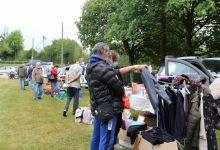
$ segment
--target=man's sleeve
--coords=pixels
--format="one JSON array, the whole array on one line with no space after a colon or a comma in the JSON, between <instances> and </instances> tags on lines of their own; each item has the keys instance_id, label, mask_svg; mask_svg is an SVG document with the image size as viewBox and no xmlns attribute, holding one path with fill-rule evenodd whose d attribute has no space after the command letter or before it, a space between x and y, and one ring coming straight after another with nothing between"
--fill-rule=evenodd
<instances>
[{"instance_id":1,"label":"man's sleeve","mask_svg":"<svg viewBox=\"0 0 220 150\"><path fill-rule=\"evenodd\" d=\"M124 88L122 82L118 79L116 75L117 75L114 70L114 69L109 66L108 68L104 69L104 72L102 74L102 79L107 83L108 87L110 87L117 95L121 97L124 96Z\"/></svg>"}]
</instances>

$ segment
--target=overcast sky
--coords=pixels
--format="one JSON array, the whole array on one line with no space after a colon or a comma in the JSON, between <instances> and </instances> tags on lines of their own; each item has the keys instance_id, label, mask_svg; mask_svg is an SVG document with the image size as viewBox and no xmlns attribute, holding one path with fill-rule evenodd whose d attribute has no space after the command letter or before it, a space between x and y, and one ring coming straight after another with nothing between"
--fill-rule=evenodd
<instances>
[{"instance_id":1,"label":"overcast sky","mask_svg":"<svg viewBox=\"0 0 220 150\"><path fill-rule=\"evenodd\" d=\"M79 44L79 41L77 35L78 30L74 22L78 20L81 15L81 9L86 0L1 0L0 19L0 33L2 33L5 29L9 32L16 30L20 30L23 34L24 42L25 49L30 49L32 46L32 40L34 37L34 47L38 49L38 48L42 48L43 44L43 36L47 37L46 38L46 45L50 44L53 39L61 38L61 31L62 21L64 24L64 38L68 38L76 40Z\"/></svg>"}]
</instances>

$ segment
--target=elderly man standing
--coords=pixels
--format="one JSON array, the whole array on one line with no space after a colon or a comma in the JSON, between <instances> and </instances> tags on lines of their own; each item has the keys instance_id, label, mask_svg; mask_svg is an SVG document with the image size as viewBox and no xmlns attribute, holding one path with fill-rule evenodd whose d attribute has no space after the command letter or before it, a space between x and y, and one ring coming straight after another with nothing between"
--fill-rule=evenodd
<instances>
[{"instance_id":1,"label":"elderly man standing","mask_svg":"<svg viewBox=\"0 0 220 150\"><path fill-rule=\"evenodd\" d=\"M18 69L18 74L20 82L20 88L21 90L25 90L25 88L24 84L25 78L27 75L27 71L24 65L22 64Z\"/></svg>"},{"instance_id":2,"label":"elderly man standing","mask_svg":"<svg viewBox=\"0 0 220 150\"><path fill-rule=\"evenodd\" d=\"M117 74L124 74L134 70L141 70L148 65L135 65L122 68L118 69L114 69L113 67L109 65L107 61L109 54L109 48L107 44L100 42L95 45L93 49L94 54L90 57L86 72L86 78L88 82L90 97L91 110L94 117L94 128L92 137L90 145L90 150L109 150L113 149L113 145L117 120L117 114L121 114L123 110L123 106L121 98L124 96L124 88L122 82L118 79Z\"/></svg>"},{"instance_id":3,"label":"elderly man standing","mask_svg":"<svg viewBox=\"0 0 220 150\"><path fill-rule=\"evenodd\" d=\"M39 61L38 63L37 61L36 66L33 71L32 74L32 79L34 83L34 99L36 100L40 100L42 98L43 88L43 82L44 78L43 75L43 71L41 67L41 63Z\"/></svg>"}]
</instances>

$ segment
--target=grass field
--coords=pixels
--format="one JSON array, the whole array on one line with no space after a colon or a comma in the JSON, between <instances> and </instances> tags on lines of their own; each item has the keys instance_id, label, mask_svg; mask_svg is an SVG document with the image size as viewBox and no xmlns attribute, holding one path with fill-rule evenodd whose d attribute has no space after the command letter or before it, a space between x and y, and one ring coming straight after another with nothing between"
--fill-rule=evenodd
<instances>
[{"instance_id":1,"label":"grass field","mask_svg":"<svg viewBox=\"0 0 220 150\"><path fill-rule=\"evenodd\" d=\"M20 150L27 149L34 150L32 149L45 150L88 150L89 148L89 143L92 132L92 125L87 125L83 124L75 123L74 118L70 114L70 112L66 118L62 116L62 113L65 102L64 100L51 100L48 95L44 95L42 101L37 101L33 100L33 92L29 88L24 91L19 90L19 84L18 80L0 79L0 92L1 90L0 99L0 150L7 150L9 149L14 150ZM84 92L84 97L80 99L80 106L88 106L88 93L86 89Z\"/></svg>"},{"instance_id":2,"label":"grass field","mask_svg":"<svg viewBox=\"0 0 220 150\"><path fill-rule=\"evenodd\" d=\"M33 100L33 91L30 90L29 87L24 91L19 90L19 84L18 80L0 79L0 144L0 150L65 150L89 150L89 142L91 137L92 131L92 125L88 125L76 123L70 112L66 118L62 116L62 113L65 102L64 100L51 100L49 95L44 95L42 101L37 101ZM88 106L88 92L85 88L83 91L84 95L80 100L80 106ZM218 144L220 148L220 131L217 132L218 138ZM71 106L70 109L71 112Z\"/></svg>"}]
</instances>

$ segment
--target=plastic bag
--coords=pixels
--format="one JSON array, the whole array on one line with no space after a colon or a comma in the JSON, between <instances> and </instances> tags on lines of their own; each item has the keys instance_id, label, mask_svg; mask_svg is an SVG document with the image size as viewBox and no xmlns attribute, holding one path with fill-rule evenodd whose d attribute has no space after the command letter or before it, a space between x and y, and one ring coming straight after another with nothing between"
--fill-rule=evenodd
<instances>
[{"instance_id":1,"label":"plastic bag","mask_svg":"<svg viewBox=\"0 0 220 150\"><path fill-rule=\"evenodd\" d=\"M135 110L142 111L147 111L153 113L154 113L154 110L149 99L143 96L139 95L131 94L129 98L130 105L130 109L131 108Z\"/></svg>"}]
</instances>

